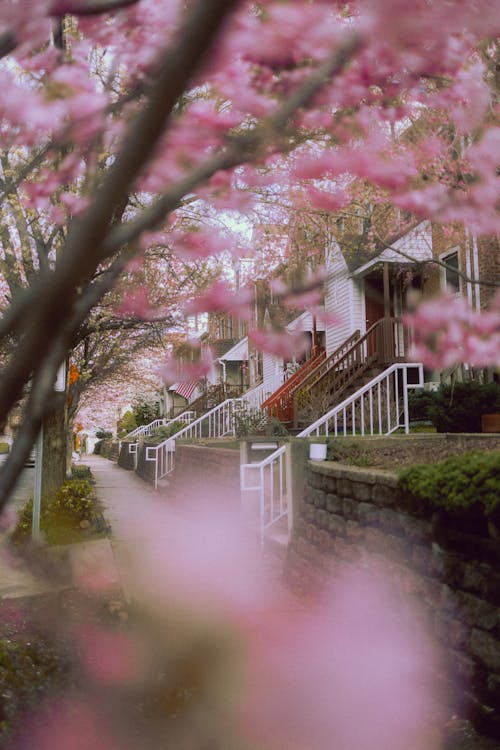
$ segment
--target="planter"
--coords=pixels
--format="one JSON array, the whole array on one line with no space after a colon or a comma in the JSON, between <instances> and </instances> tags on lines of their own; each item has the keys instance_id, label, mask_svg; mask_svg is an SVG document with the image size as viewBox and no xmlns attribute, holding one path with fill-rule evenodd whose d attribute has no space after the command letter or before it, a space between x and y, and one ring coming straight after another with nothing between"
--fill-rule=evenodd
<instances>
[{"instance_id":1,"label":"planter","mask_svg":"<svg viewBox=\"0 0 500 750\"><path fill-rule=\"evenodd\" d=\"M309 456L310 460L317 461L322 461L326 460L327 452L327 447L328 447L326 443L310 443L309 450Z\"/></svg>"},{"instance_id":2,"label":"planter","mask_svg":"<svg viewBox=\"0 0 500 750\"><path fill-rule=\"evenodd\" d=\"M485 433L500 433L500 414L484 414L481 418L482 432Z\"/></svg>"}]
</instances>

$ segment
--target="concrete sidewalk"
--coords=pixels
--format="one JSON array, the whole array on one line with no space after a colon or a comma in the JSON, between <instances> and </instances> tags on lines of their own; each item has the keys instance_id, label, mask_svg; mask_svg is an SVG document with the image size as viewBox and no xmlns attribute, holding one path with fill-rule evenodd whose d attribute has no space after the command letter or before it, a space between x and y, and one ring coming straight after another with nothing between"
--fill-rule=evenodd
<instances>
[{"instance_id":1,"label":"concrete sidewalk","mask_svg":"<svg viewBox=\"0 0 500 750\"><path fill-rule=\"evenodd\" d=\"M167 490L157 491L133 472L122 469L113 461L97 455L82 456L81 464L89 466L95 481L97 495L104 507L104 513L112 528L111 538L84 542L65 548L54 548L54 555L62 555L64 563L71 567L75 579L80 580L102 572L111 585L122 590L127 599L140 598L144 582L141 578L137 563L142 548L146 550L151 540L151 530L154 529L154 544L161 549L162 544L168 545L171 530L159 520L159 511L171 502ZM49 583L30 574L26 569L10 565L8 550L0 563L0 598L10 598L36 595L52 589ZM261 565L265 576L279 581L282 570L282 557L270 551L261 553L256 535L256 564ZM0 548L6 548L6 540L0 539Z\"/></svg>"}]
</instances>

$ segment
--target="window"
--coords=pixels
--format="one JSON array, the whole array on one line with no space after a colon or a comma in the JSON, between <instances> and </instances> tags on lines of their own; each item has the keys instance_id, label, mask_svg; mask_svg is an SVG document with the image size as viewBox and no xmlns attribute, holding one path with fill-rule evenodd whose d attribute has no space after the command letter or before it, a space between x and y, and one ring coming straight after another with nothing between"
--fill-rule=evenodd
<instances>
[{"instance_id":1,"label":"window","mask_svg":"<svg viewBox=\"0 0 500 750\"><path fill-rule=\"evenodd\" d=\"M443 269L443 279L445 287L455 295L460 293L460 278L458 273L459 269L459 259L458 250L448 255L442 257L442 261L446 264L447 267Z\"/></svg>"}]
</instances>

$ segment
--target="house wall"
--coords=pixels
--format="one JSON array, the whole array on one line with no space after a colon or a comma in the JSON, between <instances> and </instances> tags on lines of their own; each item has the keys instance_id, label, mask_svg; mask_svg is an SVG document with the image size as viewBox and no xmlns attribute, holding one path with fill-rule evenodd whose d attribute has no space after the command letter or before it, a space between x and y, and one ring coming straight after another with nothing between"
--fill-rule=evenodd
<instances>
[{"instance_id":1,"label":"house wall","mask_svg":"<svg viewBox=\"0 0 500 750\"><path fill-rule=\"evenodd\" d=\"M270 354L264 353L262 362L263 372L263 380L265 392L271 394L284 382L284 362L283 358L279 358Z\"/></svg>"},{"instance_id":2,"label":"house wall","mask_svg":"<svg viewBox=\"0 0 500 750\"><path fill-rule=\"evenodd\" d=\"M328 357L336 349L358 328L364 333L366 327L365 323L364 294L362 280L355 282L352 277L337 245L330 254L329 271L325 286L325 312L335 315L340 321L326 325L326 352Z\"/></svg>"}]
</instances>

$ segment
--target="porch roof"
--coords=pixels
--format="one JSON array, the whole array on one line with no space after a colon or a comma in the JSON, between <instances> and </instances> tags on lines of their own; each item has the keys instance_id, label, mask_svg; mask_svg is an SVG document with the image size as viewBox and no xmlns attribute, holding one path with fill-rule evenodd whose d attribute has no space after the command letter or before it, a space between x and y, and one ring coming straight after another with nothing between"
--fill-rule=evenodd
<instances>
[{"instance_id":1,"label":"porch roof","mask_svg":"<svg viewBox=\"0 0 500 750\"><path fill-rule=\"evenodd\" d=\"M353 276L358 276L363 275L377 264L382 262L406 264L417 263L432 259L432 238L430 222L426 221L422 222L392 243L392 245L383 249L379 252L375 254L370 253L368 260L365 252L364 263L361 259L361 255L357 258L358 264L358 268L354 265L349 268Z\"/></svg>"},{"instance_id":2,"label":"porch roof","mask_svg":"<svg viewBox=\"0 0 500 750\"><path fill-rule=\"evenodd\" d=\"M313 316L310 311L305 311L286 326L286 330L292 331L296 330L311 331L313 330ZM316 320L316 330L321 332L325 330L325 326L323 320Z\"/></svg>"},{"instance_id":3,"label":"porch roof","mask_svg":"<svg viewBox=\"0 0 500 750\"><path fill-rule=\"evenodd\" d=\"M232 347L224 354L218 358L219 360L230 361L248 361L248 337L245 336Z\"/></svg>"}]
</instances>

